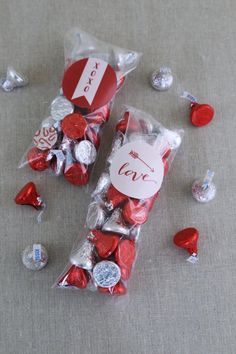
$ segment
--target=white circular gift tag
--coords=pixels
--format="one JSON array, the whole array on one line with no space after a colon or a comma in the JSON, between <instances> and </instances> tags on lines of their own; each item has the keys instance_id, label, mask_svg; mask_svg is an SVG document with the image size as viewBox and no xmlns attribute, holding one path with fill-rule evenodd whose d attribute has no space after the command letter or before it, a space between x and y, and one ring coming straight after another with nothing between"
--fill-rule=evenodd
<instances>
[{"instance_id":1,"label":"white circular gift tag","mask_svg":"<svg viewBox=\"0 0 236 354\"><path fill-rule=\"evenodd\" d=\"M154 195L160 188L163 180L164 172L164 166L159 151L152 146L142 141L136 141L123 145L116 153L110 167L110 174L111 182L116 189L122 193L128 196L139 199L145 199Z\"/></svg>"}]
</instances>

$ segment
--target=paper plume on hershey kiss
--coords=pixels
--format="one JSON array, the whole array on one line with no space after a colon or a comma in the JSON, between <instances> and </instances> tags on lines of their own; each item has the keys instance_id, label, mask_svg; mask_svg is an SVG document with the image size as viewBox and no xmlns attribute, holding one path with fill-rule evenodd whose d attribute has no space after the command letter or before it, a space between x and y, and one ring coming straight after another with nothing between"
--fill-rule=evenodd
<instances>
[{"instance_id":1,"label":"paper plume on hershey kiss","mask_svg":"<svg viewBox=\"0 0 236 354\"><path fill-rule=\"evenodd\" d=\"M7 69L7 71L6 76L1 78L0 81L1 86L2 88L5 92L9 92L13 90L14 88L26 86L28 83L28 79L20 73L17 72L13 67L9 66Z\"/></svg>"}]
</instances>

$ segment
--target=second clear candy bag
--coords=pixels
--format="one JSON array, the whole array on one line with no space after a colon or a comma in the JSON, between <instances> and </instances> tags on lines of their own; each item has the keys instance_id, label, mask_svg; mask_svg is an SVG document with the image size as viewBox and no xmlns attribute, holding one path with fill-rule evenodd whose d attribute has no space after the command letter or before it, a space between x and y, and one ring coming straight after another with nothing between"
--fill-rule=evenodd
<instances>
[{"instance_id":1,"label":"second clear candy bag","mask_svg":"<svg viewBox=\"0 0 236 354\"><path fill-rule=\"evenodd\" d=\"M123 113L121 118L117 123L111 152L107 159L106 170L101 174L96 187L92 194L92 199L88 209L85 227L75 244L71 252L68 265L64 271L57 280L55 286L61 288L87 289L96 290L103 294L122 295L127 292L127 281L130 277L137 254L137 249L141 227L148 219L153 206L161 188L163 180L168 171L182 140L183 130L169 130L165 128L151 116L132 107L127 107Z\"/></svg>"}]
</instances>

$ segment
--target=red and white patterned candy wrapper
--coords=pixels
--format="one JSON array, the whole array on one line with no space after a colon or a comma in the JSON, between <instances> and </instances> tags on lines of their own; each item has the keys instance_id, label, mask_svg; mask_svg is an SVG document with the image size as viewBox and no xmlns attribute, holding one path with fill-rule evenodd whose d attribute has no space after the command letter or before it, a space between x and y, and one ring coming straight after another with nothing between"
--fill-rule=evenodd
<instances>
[{"instance_id":1,"label":"red and white patterned candy wrapper","mask_svg":"<svg viewBox=\"0 0 236 354\"><path fill-rule=\"evenodd\" d=\"M148 220L155 201L158 197L164 178L168 171L182 140L183 130L170 130L165 128L151 116L132 107L126 107L116 126L111 152L108 157L105 171L101 174L96 187L92 194L92 199L88 209L85 226L78 238L72 250L65 270L58 278L54 286L61 288L87 289L97 291L102 294L123 295L127 292L127 281L131 275L136 257L141 227Z\"/></svg>"},{"instance_id":2,"label":"red and white patterned candy wrapper","mask_svg":"<svg viewBox=\"0 0 236 354\"><path fill-rule=\"evenodd\" d=\"M35 171L49 170L53 175L62 176L70 183L77 186L87 185L98 152L101 135L101 128L109 119L115 95L123 86L126 77L138 64L141 54L130 50L120 48L101 41L77 28L71 30L66 34L64 46L65 52L65 68L62 80L58 86L58 95L50 102L49 110L39 129L34 134L32 143L23 156L19 164L19 168L27 165Z\"/></svg>"}]
</instances>

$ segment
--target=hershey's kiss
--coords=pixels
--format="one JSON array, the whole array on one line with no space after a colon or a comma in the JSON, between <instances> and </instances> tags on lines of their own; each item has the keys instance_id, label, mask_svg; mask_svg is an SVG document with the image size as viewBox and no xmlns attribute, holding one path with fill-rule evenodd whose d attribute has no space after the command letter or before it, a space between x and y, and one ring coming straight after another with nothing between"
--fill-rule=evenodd
<instances>
[{"instance_id":1,"label":"hershey's kiss","mask_svg":"<svg viewBox=\"0 0 236 354\"><path fill-rule=\"evenodd\" d=\"M5 92L9 92L13 90L14 88L26 86L28 83L28 79L24 76L21 74L15 71L16 70L12 67L8 67L6 77L0 79L2 88Z\"/></svg>"},{"instance_id":2,"label":"hershey's kiss","mask_svg":"<svg viewBox=\"0 0 236 354\"><path fill-rule=\"evenodd\" d=\"M65 116L74 112L74 105L68 100L63 96L59 95L52 101L51 106L51 115L54 120L58 121L62 120Z\"/></svg>"},{"instance_id":3,"label":"hershey's kiss","mask_svg":"<svg viewBox=\"0 0 236 354\"><path fill-rule=\"evenodd\" d=\"M60 149L65 152L70 151L72 148L74 144L74 141L66 136L64 134L62 141L60 145Z\"/></svg>"},{"instance_id":4,"label":"hershey's kiss","mask_svg":"<svg viewBox=\"0 0 236 354\"><path fill-rule=\"evenodd\" d=\"M123 53L119 53L118 56L115 52L115 60L119 69L123 72L129 72L132 67L136 67L137 63L139 59L139 54L135 52L131 51Z\"/></svg>"},{"instance_id":5,"label":"hershey's kiss","mask_svg":"<svg viewBox=\"0 0 236 354\"><path fill-rule=\"evenodd\" d=\"M44 267L45 267L48 261L48 254L46 249L43 245L39 244L34 244L29 246L23 251L22 256L22 261L26 268L30 269L31 270L40 270Z\"/></svg>"},{"instance_id":6,"label":"hershey's kiss","mask_svg":"<svg viewBox=\"0 0 236 354\"><path fill-rule=\"evenodd\" d=\"M89 270L90 270L93 268L94 262L94 256L93 254L94 246L89 240L85 240L80 246L78 249L72 251L71 255L70 256L70 261L72 264L84 269Z\"/></svg>"},{"instance_id":7,"label":"hershey's kiss","mask_svg":"<svg viewBox=\"0 0 236 354\"><path fill-rule=\"evenodd\" d=\"M115 263L111 261L102 261L98 263L94 266L93 273L93 277L96 284L101 287L105 288L109 288L116 285L119 281L121 277L121 271L118 265Z\"/></svg>"},{"instance_id":8,"label":"hershey's kiss","mask_svg":"<svg viewBox=\"0 0 236 354\"><path fill-rule=\"evenodd\" d=\"M103 226L101 231L112 232L128 236L130 233L130 228L125 225L122 219L121 215L121 211L119 208L115 209L110 217Z\"/></svg>"},{"instance_id":9,"label":"hershey's kiss","mask_svg":"<svg viewBox=\"0 0 236 354\"><path fill-rule=\"evenodd\" d=\"M111 183L110 177L109 173L103 172L100 177L98 181L95 189L92 194L92 196L94 199L97 195L98 196L102 198L102 197L107 191Z\"/></svg>"},{"instance_id":10,"label":"hershey's kiss","mask_svg":"<svg viewBox=\"0 0 236 354\"><path fill-rule=\"evenodd\" d=\"M75 145L74 150L74 154L77 161L86 165L89 165L93 163L96 159L97 153L96 149L92 143L88 140L84 140L76 144Z\"/></svg>"},{"instance_id":11,"label":"hershey's kiss","mask_svg":"<svg viewBox=\"0 0 236 354\"><path fill-rule=\"evenodd\" d=\"M192 194L195 200L196 200L201 203L206 203L214 199L216 194L216 188L215 184L212 181L214 176L214 172L209 170L207 170L205 177L203 180L197 180L193 183L192 188Z\"/></svg>"},{"instance_id":12,"label":"hershey's kiss","mask_svg":"<svg viewBox=\"0 0 236 354\"><path fill-rule=\"evenodd\" d=\"M54 149L56 150L50 150L46 160L51 160L54 156L55 158L55 163L53 160L51 164L54 172L56 176L59 176L63 174L64 167L65 163L65 156L62 150L58 150Z\"/></svg>"},{"instance_id":13,"label":"hershey's kiss","mask_svg":"<svg viewBox=\"0 0 236 354\"><path fill-rule=\"evenodd\" d=\"M100 229L104 223L106 218L106 214L104 210L100 205L99 203L94 202L89 205L86 221L87 227L90 229Z\"/></svg>"},{"instance_id":14,"label":"hershey's kiss","mask_svg":"<svg viewBox=\"0 0 236 354\"><path fill-rule=\"evenodd\" d=\"M157 70L152 73L151 78L151 84L153 88L159 91L165 91L169 89L172 85L173 81L173 76L170 68L166 67L163 67L159 69L161 70Z\"/></svg>"}]
</instances>

